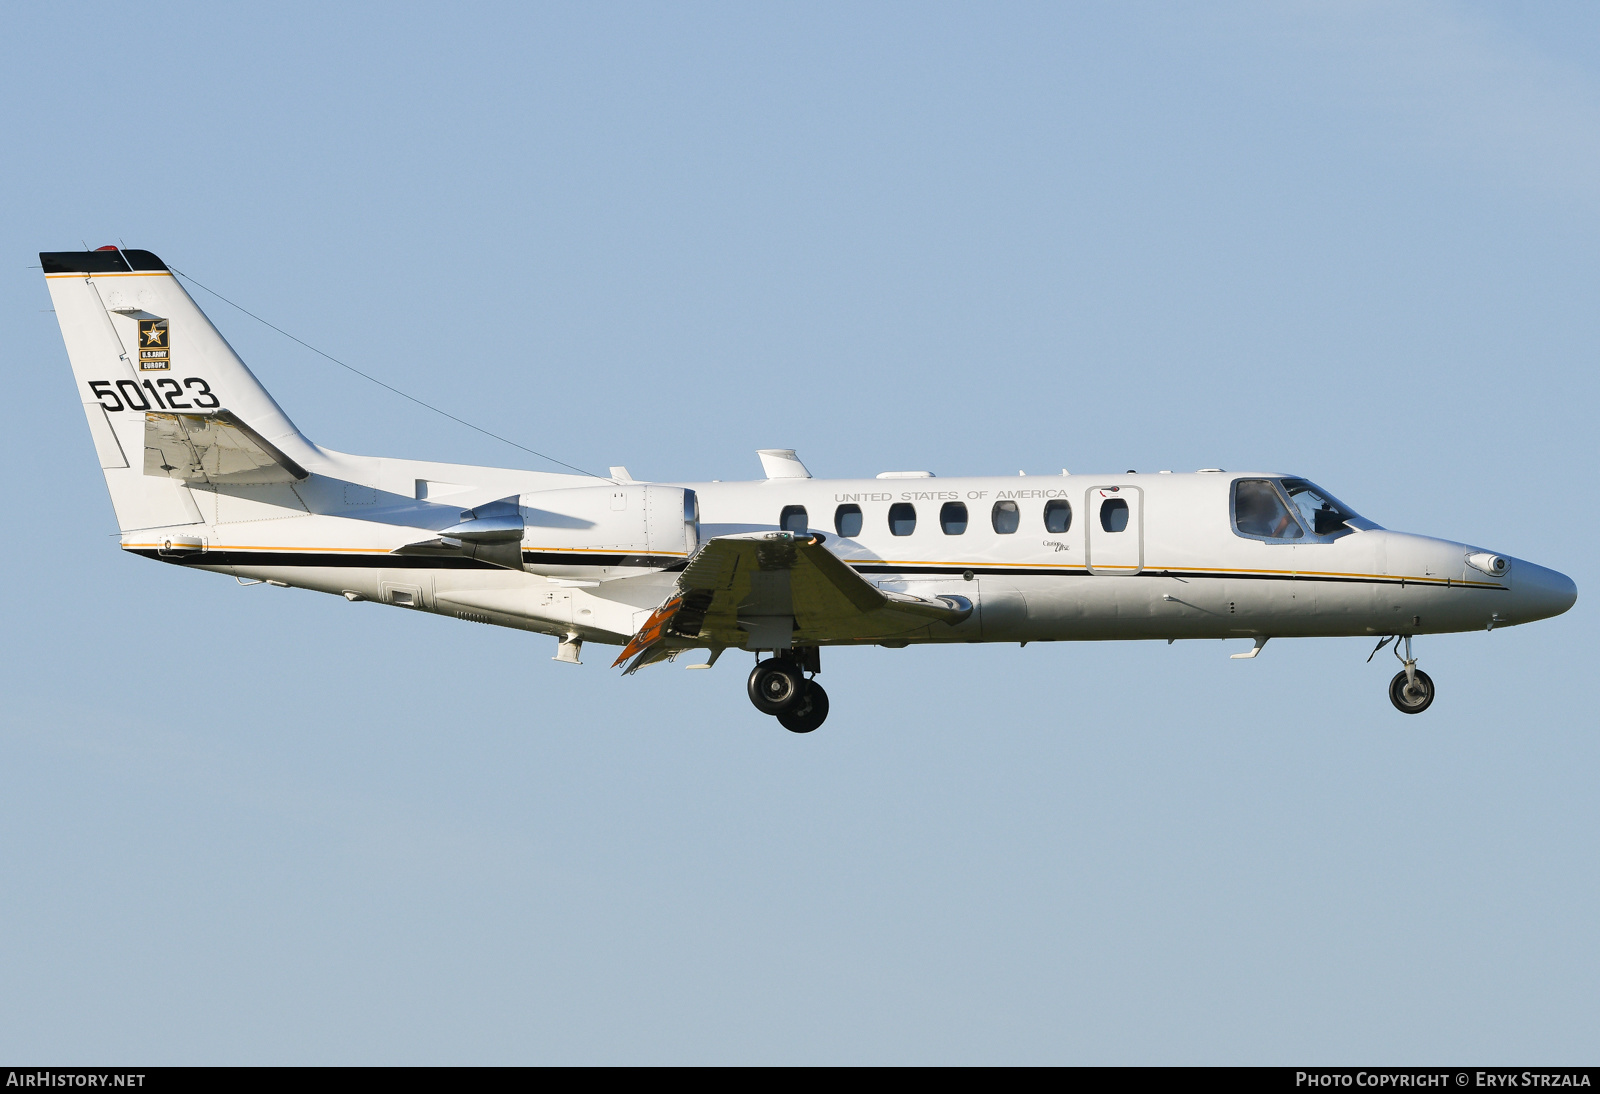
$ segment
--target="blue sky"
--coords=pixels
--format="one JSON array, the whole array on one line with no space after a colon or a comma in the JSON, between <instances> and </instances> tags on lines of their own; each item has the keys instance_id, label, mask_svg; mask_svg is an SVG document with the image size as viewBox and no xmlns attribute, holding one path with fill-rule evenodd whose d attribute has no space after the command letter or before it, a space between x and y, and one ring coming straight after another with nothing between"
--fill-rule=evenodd
<instances>
[{"instance_id":1,"label":"blue sky","mask_svg":"<svg viewBox=\"0 0 1600 1094\"><path fill-rule=\"evenodd\" d=\"M0 705L0 1057L67 1062L1593 1062L1600 1025L1600 838L1588 579L1598 522L1567 488L1594 482L1600 192L1600 18L1590 5L923 5L48 7L12 13L3 73L6 373L21 410L4 436L13 512ZM333 355L540 451L657 480L755 477L757 447L794 447L819 476L921 467L947 474L1250 467L1307 474L1383 525L1478 543L1573 574L1581 600L1567 616L1528 627L1418 642L1440 698L1421 718L1396 715L1362 640L1276 642L1256 661L1231 663L1221 642L842 651L825 660L833 716L810 738L786 735L748 707L740 663L617 679L597 650L581 670L551 663L553 641L122 558L35 253L117 241L143 248ZM344 451L534 467L530 457L427 414L199 293L200 302L308 436Z\"/></svg>"}]
</instances>

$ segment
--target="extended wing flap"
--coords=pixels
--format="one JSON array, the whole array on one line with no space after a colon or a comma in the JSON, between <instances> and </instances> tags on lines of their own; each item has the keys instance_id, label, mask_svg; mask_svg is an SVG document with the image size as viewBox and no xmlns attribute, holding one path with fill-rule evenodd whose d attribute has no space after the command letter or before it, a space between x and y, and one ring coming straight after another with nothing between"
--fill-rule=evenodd
<instances>
[{"instance_id":1,"label":"extended wing flap","mask_svg":"<svg viewBox=\"0 0 1600 1094\"><path fill-rule=\"evenodd\" d=\"M309 473L229 411L221 410L207 413L150 412L146 414L144 474L152 476L165 476L186 482L219 485L247 485L304 481Z\"/></svg>"},{"instance_id":2,"label":"extended wing flap","mask_svg":"<svg viewBox=\"0 0 1600 1094\"><path fill-rule=\"evenodd\" d=\"M927 600L876 588L823 546L820 538L779 532L720 537L708 541L679 576L678 591L631 641L624 657L651 653L661 648L693 646L767 648L892 637L936 623L958 624L972 613L970 604ZM765 645L773 633L782 633L783 641ZM641 656L634 669L657 658Z\"/></svg>"}]
</instances>

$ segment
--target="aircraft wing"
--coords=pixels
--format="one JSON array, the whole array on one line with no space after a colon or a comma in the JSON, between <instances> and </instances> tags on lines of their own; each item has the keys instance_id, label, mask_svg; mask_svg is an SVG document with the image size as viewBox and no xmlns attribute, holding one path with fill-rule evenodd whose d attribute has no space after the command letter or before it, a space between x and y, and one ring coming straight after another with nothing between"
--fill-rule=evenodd
<instances>
[{"instance_id":1,"label":"aircraft wing","mask_svg":"<svg viewBox=\"0 0 1600 1094\"><path fill-rule=\"evenodd\" d=\"M204 413L150 412L146 414L144 475L165 476L187 482L217 485L244 485L299 482L309 473L227 409Z\"/></svg>"},{"instance_id":2,"label":"aircraft wing","mask_svg":"<svg viewBox=\"0 0 1600 1094\"><path fill-rule=\"evenodd\" d=\"M820 536L774 532L718 537L707 542L679 575L676 594L658 607L614 664L638 655L627 673L687 648L706 646L713 648L779 649L844 641L892 638L936 623L957 624L971 615L973 606L960 596L930 600L877 588L824 547Z\"/></svg>"}]
</instances>

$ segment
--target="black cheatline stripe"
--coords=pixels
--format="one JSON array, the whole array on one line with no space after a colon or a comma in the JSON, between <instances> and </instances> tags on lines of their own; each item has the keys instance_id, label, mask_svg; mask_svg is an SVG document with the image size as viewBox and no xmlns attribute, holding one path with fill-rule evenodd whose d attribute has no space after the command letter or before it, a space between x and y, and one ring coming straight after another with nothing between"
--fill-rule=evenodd
<instances>
[{"instance_id":1,"label":"black cheatline stripe","mask_svg":"<svg viewBox=\"0 0 1600 1094\"><path fill-rule=\"evenodd\" d=\"M546 552L523 550L522 555L524 563L558 566L635 567L645 567L670 571L682 569L687 565L687 560L681 556L622 553L609 554L569 552Z\"/></svg>"},{"instance_id":2,"label":"black cheatline stripe","mask_svg":"<svg viewBox=\"0 0 1600 1094\"><path fill-rule=\"evenodd\" d=\"M864 564L850 563L846 563L859 573L962 575L971 570L975 577L996 575L1015 576L1084 576L1088 572L1083 568L1058 568L971 566L913 566L878 564Z\"/></svg>"},{"instance_id":3,"label":"black cheatline stripe","mask_svg":"<svg viewBox=\"0 0 1600 1094\"><path fill-rule=\"evenodd\" d=\"M1333 583L1387 585L1410 585L1427 588L1482 589L1493 591L1509 591L1509 587L1484 584L1467 584L1461 581L1422 581L1414 578L1281 573L1231 572L1202 572L1173 569L1155 569L1147 568L1133 574L1114 574L1108 576L1159 577L1174 577L1199 580L1233 579L1237 580L1289 581L1294 580ZM859 574L962 575L970 570L976 577L995 575L1012 576L1091 576L1089 569L1082 567L1073 568L1001 567L974 566L850 564Z\"/></svg>"},{"instance_id":4,"label":"black cheatline stripe","mask_svg":"<svg viewBox=\"0 0 1600 1094\"><path fill-rule=\"evenodd\" d=\"M128 552L161 561L184 564L301 567L448 569L505 569L490 562L466 557L396 555L385 553L288 552L211 550L178 556L167 556L152 548L125 548ZM682 557L617 554L587 554L523 552L523 561L553 565L608 567L631 566L672 571L682 569L687 563Z\"/></svg>"},{"instance_id":5,"label":"black cheatline stripe","mask_svg":"<svg viewBox=\"0 0 1600 1094\"><path fill-rule=\"evenodd\" d=\"M405 556L385 554L360 554L297 552L207 551L181 556L163 556L157 549L127 549L131 553L169 563L212 566L229 565L290 567L396 569L504 569L490 563L468 558Z\"/></svg>"},{"instance_id":6,"label":"black cheatline stripe","mask_svg":"<svg viewBox=\"0 0 1600 1094\"><path fill-rule=\"evenodd\" d=\"M1314 574L1265 574L1244 572L1228 573L1204 573L1176 570L1146 570L1135 576L1170 576L1197 579L1294 580L1333 583L1384 585L1409 585L1425 588L1480 589L1492 591L1509 591L1509 587L1483 584L1469 584L1459 580L1420 580L1415 578Z\"/></svg>"}]
</instances>

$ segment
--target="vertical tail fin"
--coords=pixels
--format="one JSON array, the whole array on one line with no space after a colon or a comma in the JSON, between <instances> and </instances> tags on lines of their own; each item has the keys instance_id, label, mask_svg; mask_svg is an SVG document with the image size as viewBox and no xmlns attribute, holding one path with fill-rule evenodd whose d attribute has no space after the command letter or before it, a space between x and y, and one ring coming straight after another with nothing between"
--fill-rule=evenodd
<instances>
[{"instance_id":1,"label":"vertical tail fin","mask_svg":"<svg viewBox=\"0 0 1600 1094\"><path fill-rule=\"evenodd\" d=\"M314 457L316 449L303 437L159 258L147 251L104 248L98 251L41 253L40 258L89 426L122 531L200 523L201 515L185 483L167 475L145 475L146 419L147 412L229 413L292 458Z\"/></svg>"}]
</instances>

